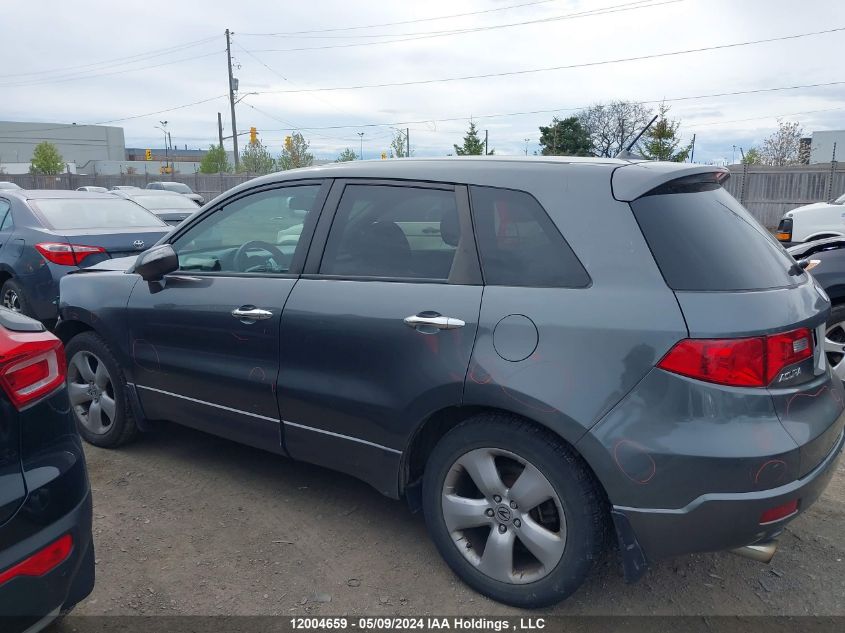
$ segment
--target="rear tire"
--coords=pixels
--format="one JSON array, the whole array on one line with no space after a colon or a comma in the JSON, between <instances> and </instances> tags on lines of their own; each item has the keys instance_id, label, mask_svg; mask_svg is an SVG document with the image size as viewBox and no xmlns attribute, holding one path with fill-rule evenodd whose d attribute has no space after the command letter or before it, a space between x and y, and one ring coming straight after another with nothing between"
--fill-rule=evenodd
<instances>
[{"instance_id":1,"label":"rear tire","mask_svg":"<svg viewBox=\"0 0 845 633\"><path fill-rule=\"evenodd\" d=\"M451 569L473 589L495 600L518 607L536 608L555 604L572 594L582 583L607 543L608 522L604 494L588 467L577 453L553 434L515 417L503 414L480 414L456 426L437 443L427 463L423 479L423 506L426 523L434 543Z\"/></svg>"},{"instance_id":2,"label":"rear tire","mask_svg":"<svg viewBox=\"0 0 845 633\"><path fill-rule=\"evenodd\" d=\"M845 383L845 303L841 303L833 306L825 328L825 349L826 359L834 374Z\"/></svg>"},{"instance_id":3,"label":"rear tire","mask_svg":"<svg viewBox=\"0 0 845 633\"><path fill-rule=\"evenodd\" d=\"M104 340L94 332L88 331L77 335L66 345L65 350L68 363L67 388L75 422L81 436L92 445L105 448L115 448L134 440L138 429L126 395L124 375L112 352Z\"/></svg>"},{"instance_id":4,"label":"rear tire","mask_svg":"<svg viewBox=\"0 0 845 633\"><path fill-rule=\"evenodd\" d=\"M14 279L8 279L2 286L0 290L0 305L9 309L34 318L29 302L21 285Z\"/></svg>"}]
</instances>

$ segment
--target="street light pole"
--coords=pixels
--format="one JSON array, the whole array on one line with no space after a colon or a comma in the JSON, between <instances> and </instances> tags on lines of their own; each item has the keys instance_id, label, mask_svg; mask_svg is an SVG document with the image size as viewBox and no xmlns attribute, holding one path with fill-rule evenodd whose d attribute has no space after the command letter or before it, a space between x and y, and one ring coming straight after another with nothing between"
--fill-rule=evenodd
<instances>
[{"instance_id":1,"label":"street light pole","mask_svg":"<svg viewBox=\"0 0 845 633\"><path fill-rule=\"evenodd\" d=\"M363 142L364 132L358 132L357 134L358 134L360 139L359 160L363 160Z\"/></svg>"},{"instance_id":2,"label":"street light pole","mask_svg":"<svg viewBox=\"0 0 845 633\"><path fill-rule=\"evenodd\" d=\"M155 126L155 128L161 130L164 136L165 162L165 169L169 166L168 141L168 134L166 128L168 121L160 121L161 126Z\"/></svg>"}]
</instances>

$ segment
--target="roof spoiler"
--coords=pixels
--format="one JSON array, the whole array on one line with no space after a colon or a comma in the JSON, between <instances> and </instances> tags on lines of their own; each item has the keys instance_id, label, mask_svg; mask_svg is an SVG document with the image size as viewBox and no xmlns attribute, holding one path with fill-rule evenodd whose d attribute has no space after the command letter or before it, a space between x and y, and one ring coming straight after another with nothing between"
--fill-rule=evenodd
<instances>
[{"instance_id":1,"label":"roof spoiler","mask_svg":"<svg viewBox=\"0 0 845 633\"><path fill-rule=\"evenodd\" d=\"M672 182L679 181L675 184L682 185L685 179L688 183L693 180L700 182L707 181L720 185L730 177L730 171L722 167L666 162L638 162L620 167L614 170L611 181L613 195L616 200L630 202ZM668 189L662 193L672 193Z\"/></svg>"}]
</instances>

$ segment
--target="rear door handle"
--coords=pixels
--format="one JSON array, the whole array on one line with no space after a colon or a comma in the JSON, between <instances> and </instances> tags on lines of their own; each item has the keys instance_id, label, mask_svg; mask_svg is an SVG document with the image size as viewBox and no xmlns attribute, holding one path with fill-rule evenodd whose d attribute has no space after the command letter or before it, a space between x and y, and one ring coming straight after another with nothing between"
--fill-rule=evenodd
<instances>
[{"instance_id":1,"label":"rear door handle","mask_svg":"<svg viewBox=\"0 0 845 633\"><path fill-rule=\"evenodd\" d=\"M258 308L254 306L246 305L235 309L231 311L232 316L244 323L253 323L256 321L269 319L274 315L271 311Z\"/></svg>"},{"instance_id":2,"label":"rear door handle","mask_svg":"<svg viewBox=\"0 0 845 633\"><path fill-rule=\"evenodd\" d=\"M465 322L460 319L440 315L434 316L429 316L413 315L405 318L403 323L415 329L424 326L433 327L442 330L457 329L465 326Z\"/></svg>"}]
</instances>

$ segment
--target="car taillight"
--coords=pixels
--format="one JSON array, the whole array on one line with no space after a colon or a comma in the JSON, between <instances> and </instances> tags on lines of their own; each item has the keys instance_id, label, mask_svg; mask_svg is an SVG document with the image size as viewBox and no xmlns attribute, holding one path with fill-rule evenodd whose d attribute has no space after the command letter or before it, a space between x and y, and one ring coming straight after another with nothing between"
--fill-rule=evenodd
<instances>
[{"instance_id":1,"label":"car taillight","mask_svg":"<svg viewBox=\"0 0 845 633\"><path fill-rule=\"evenodd\" d=\"M23 576L36 577L43 576L57 567L69 557L73 548L73 540L70 534L66 534L29 557L4 571L0 572L0 586L14 578Z\"/></svg>"},{"instance_id":2,"label":"car taillight","mask_svg":"<svg viewBox=\"0 0 845 633\"><path fill-rule=\"evenodd\" d=\"M780 221L776 234L776 237L779 241L788 242L792 241L793 221L791 218L785 218Z\"/></svg>"},{"instance_id":3,"label":"car taillight","mask_svg":"<svg viewBox=\"0 0 845 633\"><path fill-rule=\"evenodd\" d=\"M668 371L704 381L730 386L753 387L763 387L769 384L783 368L813 356L811 332L808 328L801 328L793 331L761 337L734 339L686 339L678 342L656 366Z\"/></svg>"},{"instance_id":4,"label":"car taillight","mask_svg":"<svg viewBox=\"0 0 845 633\"><path fill-rule=\"evenodd\" d=\"M16 408L20 409L51 393L65 382L66 375L66 361L61 341L50 333L12 332L0 328L0 385Z\"/></svg>"},{"instance_id":5,"label":"car taillight","mask_svg":"<svg viewBox=\"0 0 845 633\"><path fill-rule=\"evenodd\" d=\"M759 524L763 525L784 519L798 512L799 502L797 499L781 505L767 510L762 513L759 520Z\"/></svg>"},{"instance_id":6,"label":"car taillight","mask_svg":"<svg viewBox=\"0 0 845 633\"><path fill-rule=\"evenodd\" d=\"M35 244L35 247L44 258L53 263L61 265L70 266L78 265L89 255L106 252L103 247L63 243L54 243L47 242Z\"/></svg>"}]
</instances>

